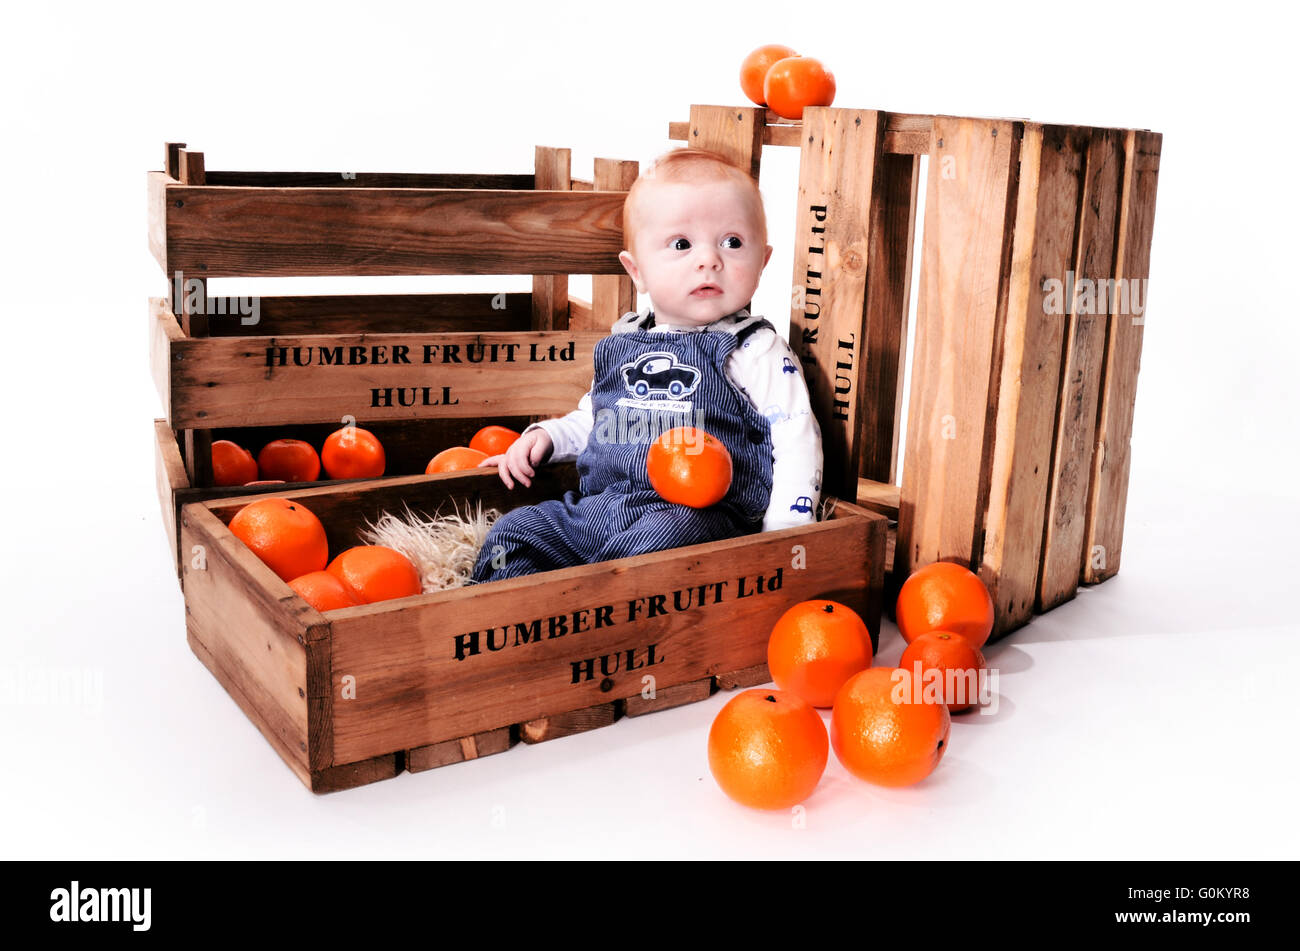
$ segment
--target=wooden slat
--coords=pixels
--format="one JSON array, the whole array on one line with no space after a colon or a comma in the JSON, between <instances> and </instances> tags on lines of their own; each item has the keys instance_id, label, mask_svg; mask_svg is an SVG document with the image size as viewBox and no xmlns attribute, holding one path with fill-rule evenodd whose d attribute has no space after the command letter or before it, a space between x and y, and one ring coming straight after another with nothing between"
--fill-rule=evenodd
<instances>
[{"instance_id":1,"label":"wooden slat","mask_svg":"<svg viewBox=\"0 0 1300 951\"><path fill-rule=\"evenodd\" d=\"M605 275L593 275L592 280L592 290L591 323L577 326L572 329L587 329L607 332L623 314L636 310L637 293L630 276L625 273L619 276ZM594 187L601 191L628 191L639 175L639 162L596 158L594 165Z\"/></svg>"},{"instance_id":2,"label":"wooden slat","mask_svg":"<svg viewBox=\"0 0 1300 951\"><path fill-rule=\"evenodd\" d=\"M934 152L930 155L908 434L902 480L895 572L907 576L916 568L937 560L952 560L975 569L988 489L988 437L996 414L998 359L1008 283L1006 277L1015 207L1014 169L1022 127L1010 121L936 117L934 121Z\"/></svg>"},{"instance_id":3,"label":"wooden slat","mask_svg":"<svg viewBox=\"0 0 1300 951\"><path fill-rule=\"evenodd\" d=\"M919 155L929 154L931 148L931 127L934 116L914 114L890 113L883 140L883 151L888 154ZM805 138L800 120L790 121L781 119L779 124L773 124L774 114L768 111L762 133L762 144L789 147L800 148ZM669 122L668 138L672 140L689 141L691 137L691 122Z\"/></svg>"},{"instance_id":4,"label":"wooden slat","mask_svg":"<svg viewBox=\"0 0 1300 951\"><path fill-rule=\"evenodd\" d=\"M680 706L706 699L712 694L714 687L714 679L709 677L701 680L655 690L655 696L649 698L640 694L629 697L624 701L624 714L630 718Z\"/></svg>"},{"instance_id":5,"label":"wooden slat","mask_svg":"<svg viewBox=\"0 0 1300 951\"><path fill-rule=\"evenodd\" d=\"M622 195L598 192L349 188L266 188L190 187L179 185L168 188L167 249L171 268L206 277L443 274L593 274L620 273Z\"/></svg>"},{"instance_id":6,"label":"wooden slat","mask_svg":"<svg viewBox=\"0 0 1300 951\"><path fill-rule=\"evenodd\" d=\"M167 185L173 180L164 172L149 172L147 176L148 236L148 246L151 254L163 272L167 275L166 243Z\"/></svg>"},{"instance_id":7,"label":"wooden slat","mask_svg":"<svg viewBox=\"0 0 1300 951\"><path fill-rule=\"evenodd\" d=\"M590 302L570 295L569 304L569 325L572 330L577 330L583 328L589 328L593 325L592 312L592 306Z\"/></svg>"},{"instance_id":8,"label":"wooden slat","mask_svg":"<svg viewBox=\"0 0 1300 951\"><path fill-rule=\"evenodd\" d=\"M307 641L328 638L329 630L321 615L305 603L204 507L193 504L182 510L181 543L187 629L191 646L294 772L310 786L309 718L307 698ZM199 545L203 556L197 565L190 553Z\"/></svg>"},{"instance_id":9,"label":"wooden slat","mask_svg":"<svg viewBox=\"0 0 1300 951\"><path fill-rule=\"evenodd\" d=\"M763 109L758 107L736 107L701 105L691 105L688 135L684 138L689 146L712 150L726 157L740 168L748 171L755 180L759 179L763 125Z\"/></svg>"},{"instance_id":10,"label":"wooden slat","mask_svg":"<svg viewBox=\"0 0 1300 951\"><path fill-rule=\"evenodd\" d=\"M520 738L525 743L534 744L563 737L571 736L613 724L621 717L618 703L607 703L528 721L519 725Z\"/></svg>"},{"instance_id":11,"label":"wooden slat","mask_svg":"<svg viewBox=\"0 0 1300 951\"><path fill-rule=\"evenodd\" d=\"M171 254L170 217L167 236L168 287L170 310L177 318L180 329L186 337L193 339L204 338L208 336L207 299L207 277L205 267L189 268ZM211 464L211 435L206 429L185 428L179 433L191 485L209 486L213 480ZM167 189L165 206L169 215L184 205L183 199L177 197L174 188L205 185L205 168L203 154L180 148L176 153L179 185ZM165 402L169 421L172 416L171 404L169 398ZM191 282L196 282L197 294L191 294ZM169 353L169 360L176 355Z\"/></svg>"},{"instance_id":12,"label":"wooden slat","mask_svg":"<svg viewBox=\"0 0 1300 951\"><path fill-rule=\"evenodd\" d=\"M714 679L719 690L730 690L755 686L771 683L772 679L767 663L763 663L733 670L718 674Z\"/></svg>"},{"instance_id":13,"label":"wooden slat","mask_svg":"<svg viewBox=\"0 0 1300 951\"><path fill-rule=\"evenodd\" d=\"M1054 450L1040 573L1038 610L1047 610L1073 597L1084 568L1084 542L1105 346L1106 315L1096 313L1096 299L1073 299L1068 288L1064 296L1069 303ZM1086 281L1090 287L1107 286L1113 273L1116 230L1125 145L1118 130L1091 129L1079 216L1079 230L1073 271L1076 281Z\"/></svg>"},{"instance_id":14,"label":"wooden slat","mask_svg":"<svg viewBox=\"0 0 1300 951\"><path fill-rule=\"evenodd\" d=\"M175 436L165 419L154 419L155 441L155 481L162 519L173 561L179 576L180 556L177 526L178 513L174 503L175 493L189 488L188 478Z\"/></svg>"},{"instance_id":15,"label":"wooden slat","mask_svg":"<svg viewBox=\"0 0 1300 951\"><path fill-rule=\"evenodd\" d=\"M899 512L900 488L896 485L859 478L855 501L858 505L896 520Z\"/></svg>"},{"instance_id":16,"label":"wooden slat","mask_svg":"<svg viewBox=\"0 0 1300 951\"><path fill-rule=\"evenodd\" d=\"M1034 612L1038 583L1065 326L1064 314L1048 312L1055 307L1050 281L1064 282L1073 262L1081 180L1088 146L1084 129L1026 123L1022 149L1005 332L984 547L979 573L995 601L995 638L1026 623Z\"/></svg>"},{"instance_id":17,"label":"wooden slat","mask_svg":"<svg viewBox=\"0 0 1300 951\"><path fill-rule=\"evenodd\" d=\"M790 346L801 359L815 414L820 425L824 453L823 494L852 498L856 487L864 441L862 431L864 404L871 395L863 384L868 338L888 338L889 328L864 328L872 196L880 155L880 118L875 112L809 106L803 121L805 138L800 165L793 286L803 289L803 301L794 295L790 321Z\"/></svg>"},{"instance_id":18,"label":"wooden slat","mask_svg":"<svg viewBox=\"0 0 1300 951\"><path fill-rule=\"evenodd\" d=\"M320 794L343 791L387 779L393 778L403 771L403 754L395 753L378 756L361 761L312 771L310 785L312 792Z\"/></svg>"},{"instance_id":19,"label":"wooden slat","mask_svg":"<svg viewBox=\"0 0 1300 951\"><path fill-rule=\"evenodd\" d=\"M868 535L884 537L884 518L864 515L786 530L543 573L410 599L407 606L353 608L331 613L335 669L353 672L359 685L357 700L335 707L335 756L342 759L361 758L385 749L421 746L515 723L552 718L638 695L646 672L656 675L659 690L702 679L717 670L738 670L764 663L771 624L795 601L826 596L850 605L866 618ZM538 639L516 642L516 623L530 625L537 620ZM479 653L456 659L457 644L467 642L478 631ZM791 545L805 546L807 570L791 567ZM757 578L773 579L780 568L780 590L757 592ZM488 627L498 639L504 624L509 630L501 650L489 650ZM568 633L550 637L552 618L567 618ZM650 619L652 602L664 610ZM632 670L626 664L626 651L633 650ZM702 605L698 586L706 586Z\"/></svg>"},{"instance_id":20,"label":"wooden slat","mask_svg":"<svg viewBox=\"0 0 1300 951\"><path fill-rule=\"evenodd\" d=\"M206 185L206 180L204 153L180 149L178 153L178 181L186 185Z\"/></svg>"},{"instance_id":21,"label":"wooden slat","mask_svg":"<svg viewBox=\"0 0 1300 951\"><path fill-rule=\"evenodd\" d=\"M509 727L412 749L406 752L406 770L414 773L502 752L511 748L518 739L517 731Z\"/></svg>"},{"instance_id":22,"label":"wooden slat","mask_svg":"<svg viewBox=\"0 0 1300 951\"><path fill-rule=\"evenodd\" d=\"M186 143L180 142L165 143L165 149L163 171L164 175L174 180L180 180L180 163L179 152L186 147Z\"/></svg>"},{"instance_id":23,"label":"wooden slat","mask_svg":"<svg viewBox=\"0 0 1300 951\"><path fill-rule=\"evenodd\" d=\"M348 414L358 419L384 420L441 417L455 418L539 414L561 415L572 409L589 387L592 355L602 334L557 332L512 334L363 334L191 339L169 339L167 365L170 369L169 421L174 428L247 426L338 421ZM211 484L192 476L194 485ZM165 313L156 320L171 320Z\"/></svg>"},{"instance_id":24,"label":"wooden slat","mask_svg":"<svg viewBox=\"0 0 1300 951\"><path fill-rule=\"evenodd\" d=\"M278 336L320 333L420 333L498 331L529 331L531 323L531 300L529 292L503 293L483 293L263 296L256 297L257 311L254 321L249 298L212 297L208 300L217 316L209 318L209 336Z\"/></svg>"},{"instance_id":25,"label":"wooden slat","mask_svg":"<svg viewBox=\"0 0 1300 951\"><path fill-rule=\"evenodd\" d=\"M859 430L864 440L858 475L871 480L892 483L897 479L898 446L908 334L908 320L920 161L918 156L882 154L871 209L864 336L863 395Z\"/></svg>"},{"instance_id":26,"label":"wooden slat","mask_svg":"<svg viewBox=\"0 0 1300 951\"><path fill-rule=\"evenodd\" d=\"M553 274L549 275L534 275L532 279L532 329L540 331L561 330L568 329L568 274ZM566 149L537 146L535 150L535 184L536 189L568 191L571 179L571 151Z\"/></svg>"},{"instance_id":27,"label":"wooden slat","mask_svg":"<svg viewBox=\"0 0 1300 951\"><path fill-rule=\"evenodd\" d=\"M376 173L248 171L208 170L206 184L219 186L284 188L291 187L335 188L424 188L532 190L534 186L534 174L457 173Z\"/></svg>"},{"instance_id":28,"label":"wooden slat","mask_svg":"<svg viewBox=\"0 0 1300 951\"><path fill-rule=\"evenodd\" d=\"M1125 312L1112 312L1107 323L1106 357L1096 449L1093 457L1082 582L1092 584L1113 576L1120 567L1130 465L1130 446L1136 389L1147 300L1146 288L1150 270L1150 256L1162 136L1144 131L1128 131L1125 136L1125 164L1114 271L1116 280L1138 294L1137 302L1131 294Z\"/></svg>"}]
</instances>

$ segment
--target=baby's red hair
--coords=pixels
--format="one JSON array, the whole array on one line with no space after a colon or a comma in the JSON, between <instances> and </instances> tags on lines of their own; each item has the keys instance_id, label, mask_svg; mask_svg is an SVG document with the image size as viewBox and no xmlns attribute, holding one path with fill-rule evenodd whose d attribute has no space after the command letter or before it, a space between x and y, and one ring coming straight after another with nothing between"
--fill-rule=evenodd
<instances>
[{"instance_id":1,"label":"baby's red hair","mask_svg":"<svg viewBox=\"0 0 1300 951\"><path fill-rule=\"evenodd\" d=\"M623 208L624 245L627 250L633 249L637 229L640 223L638 212L644 191L655 184L678 183L697 184L715 182L732 182L740 186L750 201L752 210L759 224L759 244L766 245L767 234L765 213L759 188L753 178L721 154L707 149L684 147L664 152L646 169L642 172L629 189Z\"/></svg>"}]
</instances>

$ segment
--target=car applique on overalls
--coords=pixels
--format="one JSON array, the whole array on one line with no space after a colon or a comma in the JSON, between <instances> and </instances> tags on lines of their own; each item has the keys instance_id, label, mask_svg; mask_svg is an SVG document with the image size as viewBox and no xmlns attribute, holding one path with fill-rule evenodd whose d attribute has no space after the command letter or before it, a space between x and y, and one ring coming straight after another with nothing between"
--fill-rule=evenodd
<instances>
[{"instance_id":1,"label":"car applique on overalls","mask_svg":"<svg viewBox=\"0 0 1300 951\"><path fill-rule=\"evenodd\" d=\"M802 513L808 513L812 511L812 501L811 497L806 496L802 496L797 498L795 502L790 507L790 511Z\"/></svg>"},{"instance_id":2,"label":"car applique on overalls","mask_svg":"<svg viewBox=\"0 0 1300 951\"><path fill-rule=\"evenodd\" d=\"M624 364L621 368L626 388L636 397L643 398L654 392L663 393L674 398L679 398L692 392L698 385L701 376L700 371L693 367L677 363L674 354L662 352L652 352L642 356L632 363Z\"/></svg>"}]
</instances>

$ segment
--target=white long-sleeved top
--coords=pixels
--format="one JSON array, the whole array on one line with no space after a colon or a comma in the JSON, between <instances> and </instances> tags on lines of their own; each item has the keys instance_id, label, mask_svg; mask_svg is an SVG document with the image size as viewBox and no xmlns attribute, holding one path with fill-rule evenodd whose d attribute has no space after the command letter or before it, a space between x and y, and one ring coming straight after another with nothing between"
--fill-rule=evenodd
<instances>
[{"instance_id":1,"label":"white long-sleeved top","mask_svg":"<svg viewBox=\"0 0 1300 951\"><path fill-rule=\"evenodd\" d=\"M773 453L773 488L761 530L767 531L813 523L820 497L823 457L820 430L811 408L808 390L799 364L787 342L771 328L764 326L753 333L727 357L725 375L748 397L752 405L770 422ZM554 447L548 462L572 461L586 448L594 423L590 388L573 411L562 417L531 424L524 433L538 427L548 434ZM683 333L724 330L730 325L730 317L699 328L680 328L656 324L650 332Z\"/></svg>"}]
</instances>

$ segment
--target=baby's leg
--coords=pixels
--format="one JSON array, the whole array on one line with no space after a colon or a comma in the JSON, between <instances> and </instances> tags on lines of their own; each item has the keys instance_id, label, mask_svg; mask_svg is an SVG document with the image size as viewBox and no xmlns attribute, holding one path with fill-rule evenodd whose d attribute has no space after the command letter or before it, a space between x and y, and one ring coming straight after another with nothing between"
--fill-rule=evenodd
<instances>
[{"instance_id":1,"label":"baby's leg","mask_svg":"<svg viewBox=\"0 0 1300 951\"><path fill-rule=\"evenodd\" d=\"M584 559L571 540L573 532L565 530L568 526L565 502L557 500L548 500L536 505L524 506L504 514L493 524L478 555L471 579L475 583L497 580L586 563Z\"/></svg>"},{"instance_id":2,"label":"baby's leg","mask_svg":"<svg viewBox=\"0 0 1300 951\"><path fill-rule=\"evenodd\" d=\"M696 509L678 505L650 507L625 530L610 536L604 544L596 560L600 561L626 557L739 536L750 532L728 513L716 508Z\"/></svg>"}]
</instances>

